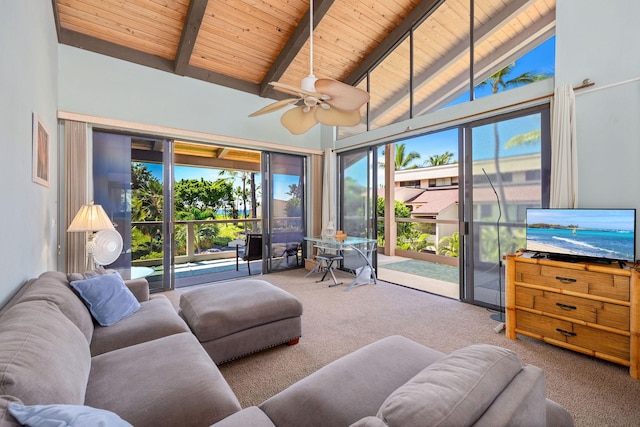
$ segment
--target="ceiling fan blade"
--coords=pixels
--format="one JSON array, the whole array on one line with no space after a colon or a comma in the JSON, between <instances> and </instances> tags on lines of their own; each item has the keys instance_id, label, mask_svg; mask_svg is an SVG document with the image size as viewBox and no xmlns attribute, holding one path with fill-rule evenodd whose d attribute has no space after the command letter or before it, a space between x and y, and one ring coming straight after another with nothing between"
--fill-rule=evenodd
<instances>
[{"instance_id":1,"label":"ceiling fan blade","mask_svg":"<svg viewBox=\"0 0 640 427\"><path fill-rule=\"evenodd\" d=\"M305 90L299 87L297 87L283 83L277 82L269 82L275 89L285 93L293 94L303 96L301 95L305 95L312 96L320 98L323 94Z\"/></svg>"},{"instance_id":2,"label":"ceiling fan blade","mask_svg":"<svg viewBox=\"0 0 640 427\"><path fill-rule=\"evenodd\" d=\"M334 107L328 109L318 108L315 112L316 119L323 124L331 126L354 126L361 123L361 116L358 109L345 111Z\"/></svg>"},{"instance_id":3,"label":"ceiling fan blade","mask_svg":"<svg viewBox=\"0 0 640 427\"><path fill-rule=\"evenodd\" d=\"M289 110L282 115L281 120L282 125L295 135L299 135L306 132L318 123L318 119L316 118L314 110L318 110L318 107L312 107L310 111L304 113L304 106L300 106Z\"/></svg>"},{"instance_id":4,"label":"ceiling fan blade","mask_svg":"<svg viewBox=\"0 0 640 427\"><path fill-rule=\"evenodd\" d=\"M287 98L289 99L284 99L268 105L257 111L249 115L249 117L253 117L269 113L274 112L283 108L289 105L292 105L300 99L298 98Z\"/></svg>"},{"instance_id":5,"label":"ceiling fan blade","mask_svg":"<svg viewBox=\"0 0 640 427\"><path fill-rule=\"evenodd\" d=\"M346 111L353 110L357 110L363 105L369 101L370 97L369 93L359 88L331 79L318 79L315 83L315 87L317 91L323 94L329 95L331 99L324 101L332 106Z\"/></svg>"}]
</instances>

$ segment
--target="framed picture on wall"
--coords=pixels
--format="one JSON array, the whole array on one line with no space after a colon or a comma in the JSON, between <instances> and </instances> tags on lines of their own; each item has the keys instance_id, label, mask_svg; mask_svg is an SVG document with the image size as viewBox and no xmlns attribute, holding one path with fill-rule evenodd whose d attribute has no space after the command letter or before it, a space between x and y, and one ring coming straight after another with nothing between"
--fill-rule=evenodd
<instances>
[{"instance_id":1,"label":"framed picture on wall","mask_svg":"<svg viewBox=\"0 0 640 427\"><path fill-rule=\"evenodd\" d=\"M37 113L33 113L33 133L32 137L33 157L32 173L34 182L47 187L49 186L49 155L50 135Z\"/></svg>"}]
</instances>

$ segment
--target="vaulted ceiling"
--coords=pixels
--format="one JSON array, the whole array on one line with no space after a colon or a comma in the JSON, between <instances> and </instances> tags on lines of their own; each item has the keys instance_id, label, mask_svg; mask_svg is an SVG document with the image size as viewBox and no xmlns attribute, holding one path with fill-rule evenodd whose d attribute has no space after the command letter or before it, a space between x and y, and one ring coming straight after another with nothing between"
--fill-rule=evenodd
<instances>
[{"instance_id":1,"label":"vaulted ceiling","mask_svg":"<svg viewBox=\"0 0 640 427\"><path fill-rule=\"evenodd\" d=\"M59 42L181 75L188 76L263 96L275 95L268 84L271 80L296 85L309 73L309 0L53 0ZM352 84L361 77L369 66L431 8L436 1L400 0L369 1L359 0L314 0L314 72L318 77L331 78Z\"/></svg>"},{"instance_id":2,"label":"vaulted ceiling","mask_svg":"<svg viewBox=\"0 0 640 427\"><path fill-rule=\"evenodd\" d=\"M59 42L161 70L276 99L282 98L268 83L274 80L296 86L309 74L309 0L52 0ZM318 78L331 78L354 85L414 28L426 14L433 12L433 22L413 34L422 38L414 56L416 104L423 111L448 97L466 88L464 81L468 81L469 29L470 1L465 0L314 0L313 71ZM555 0L474 0L475 52L478 78L485 78L496 65L508 63L524 50L552 35L555 30ZM401 100L407 96L406 77L397 77L398 70L407 68L404 64L410 54L403 43L397 66L388 57L376 80L384 82L372 96L372 109L383 110L389 121L402 114Z\"/></svg>"}]
</instances>

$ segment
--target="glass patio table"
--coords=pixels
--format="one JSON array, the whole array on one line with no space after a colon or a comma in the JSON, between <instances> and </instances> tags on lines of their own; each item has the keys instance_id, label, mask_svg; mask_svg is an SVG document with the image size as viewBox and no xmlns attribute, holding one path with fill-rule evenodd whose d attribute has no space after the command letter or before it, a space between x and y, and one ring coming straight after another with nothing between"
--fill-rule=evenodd
<instances>
[{"instance_id":1,"label":"glass patio table","mask_svg":"<svg viewBox=\"0 0 640 427\"><path fill-rule=\"evenodd\" d=\"M308 236L303 239L310 242L315 246L340 252L347 250L354 250L365 263L365 265L356 269L355 277L345 290L345 292L356 286L363 284L369 284L372 278L374 284L378 284L375 270L372 263L372 257L377 249L377 240L358 237L347 237L343 239L336 239L335 237L319 236ZM307 275L318 272L321 263L317 263L315 267ZM365 277L368 273L369 277ZM366 279L366 283L362 281Z\"/></svg>"}]
</instances>

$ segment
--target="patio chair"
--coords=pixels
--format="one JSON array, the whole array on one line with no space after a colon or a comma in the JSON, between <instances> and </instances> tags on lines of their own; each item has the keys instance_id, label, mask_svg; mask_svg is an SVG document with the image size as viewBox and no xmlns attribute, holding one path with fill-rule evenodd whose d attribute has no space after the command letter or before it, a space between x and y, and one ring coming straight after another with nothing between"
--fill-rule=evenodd
<instances>
[{"instance_id":1,"label":"patio chair","mask_svg":"<svg viewBox=\"0 0 640 427\"><path fill-rule=\"evenodd\" d=\"M250 276L251 274L250 265L251 261L258 260L262 260L262 235L256 234L247 234L246 238L245 249L244 253L243 260L247 261L247 267Z\"/></svg>"}]
</instances>

